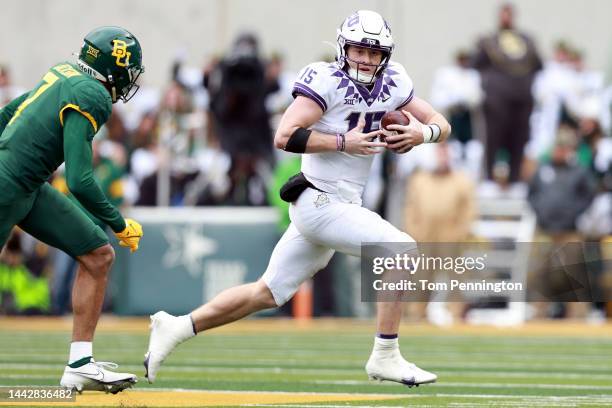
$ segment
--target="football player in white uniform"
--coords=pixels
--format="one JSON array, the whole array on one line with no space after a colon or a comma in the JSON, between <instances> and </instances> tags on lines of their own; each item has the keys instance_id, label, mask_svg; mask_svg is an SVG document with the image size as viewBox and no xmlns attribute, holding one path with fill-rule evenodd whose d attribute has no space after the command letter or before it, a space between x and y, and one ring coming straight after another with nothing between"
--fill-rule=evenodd
<instances>
[{"instance_id":1,"label":"football player in white uniform","mask_svg":"<svg viewBox=\"0 0 612 408\"><path fill-rule=\"evenodd\" d=\"M299 74L293 90L295 99L284 114L275 136L276 148L303 154L302 173L292 178L281 191L281 196L292 203L290 207L291 224L273 251L266 272L258 281L225 290L207 303L185 316L173 316L161 311L152 316L150 341L145 361L146 375L150 383L154 381L161 363L177 345L199 332L235 321L260 310L280 306L290 299L301 284L325 266L336 251L359 257L362 242L401 242L416 250L414 240L375 213L361 207L361 197L374 155L386 147L402 154L420 143L443 141L451 131L448 122L426 102L414 96L413 85L403 66L391 60L394 44L389 26L381 16L375 12L362 10L350 15L337 31L337 61L333 63L318 62L306 66ZM377 332L372 353L366 365L366 372L371 379L394 381L411 386L437 381L436 375L420 369L403 358L399 351L398 334L401 315L401 302L380 302L377 313ZM385 112L402 109L411 122L408 126L390 125L398 134L386 137L385 142L378 141L380 121Z\"/></svg>"}]
</instances>

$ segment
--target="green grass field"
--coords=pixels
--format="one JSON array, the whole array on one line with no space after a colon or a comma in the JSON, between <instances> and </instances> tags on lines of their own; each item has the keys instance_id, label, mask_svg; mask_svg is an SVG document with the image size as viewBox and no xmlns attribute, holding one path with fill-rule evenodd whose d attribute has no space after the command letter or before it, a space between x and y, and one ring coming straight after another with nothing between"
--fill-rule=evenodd
<instances>
[{"instance_id":1,"label":"green grass field","mask_svg":"<svg viewBox=\"0 0 612 408\"><path fill-rule=\"evenodd\" d=\"M141 377L135 389L115 396L94 393L77 398L77 402L63 406L232 406L338 407L342 406L481 407L612 407L612 327L550 324L513 329L474 328L464 327L444 330L423 326L406 325L402 330L401 345L404 356L421 366L438 374L438 383L410 389L396 384L369 382L362 369L371 349L373 323L347 320L315 322L305 325L287 321L251 320L222 330L212 331L183 344L167 361L153 386ZM15 320L2 318L0 322L0 385L57 385L68 351L70 321L65 320ZM144 319L132 320L107 319L102 321L93 352L98 360L118 362L121 370L143 374L142 358L148 340L147 323Z\"/></svg>"}]
</instances>

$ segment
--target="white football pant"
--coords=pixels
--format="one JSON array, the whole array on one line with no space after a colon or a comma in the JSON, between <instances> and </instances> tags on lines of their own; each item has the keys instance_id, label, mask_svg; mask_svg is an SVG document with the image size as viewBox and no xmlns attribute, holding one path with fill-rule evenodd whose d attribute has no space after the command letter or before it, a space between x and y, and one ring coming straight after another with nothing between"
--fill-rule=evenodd
<instances>
[{"instance_id":1,"label":"white football pant","mask_svg":"<svg viewBox=\"0 0 612 408\"><path fill-rule=\"evenodd\" d=\"M290 206L291 224L275 247L266 270L262 278L272 293L276 303L280 306L289 300L295 293L301 284L327 265L335 251L355 256L360 256L362 242L386 242L413 243L416 250L416 244L413 238L398 229L375 213L355 203L351 203L336 194L324 193L308 187L301 195L297 201Z\"/></svg>"}]
</instances>

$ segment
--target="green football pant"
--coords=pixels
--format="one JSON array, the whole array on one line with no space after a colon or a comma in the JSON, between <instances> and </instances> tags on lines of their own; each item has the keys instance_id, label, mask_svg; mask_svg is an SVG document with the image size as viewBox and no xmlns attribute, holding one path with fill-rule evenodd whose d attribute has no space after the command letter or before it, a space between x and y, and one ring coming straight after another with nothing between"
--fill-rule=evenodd
<instances>
[{"instance_id":1,"label":"green football pant","mask_svg":"<svg viewBox=\"0 0 612 408\"><path fill-rule=\"evenodd\" d=\"M64 195L55 189L48 183L44 183L41 187L26 196L7 203L0 202L0 248L5 244L12 229L16 225L39 240L59 249L74 257L86 254L108 243L108 236L91 219Z\"/></svg>"}]
</instances>

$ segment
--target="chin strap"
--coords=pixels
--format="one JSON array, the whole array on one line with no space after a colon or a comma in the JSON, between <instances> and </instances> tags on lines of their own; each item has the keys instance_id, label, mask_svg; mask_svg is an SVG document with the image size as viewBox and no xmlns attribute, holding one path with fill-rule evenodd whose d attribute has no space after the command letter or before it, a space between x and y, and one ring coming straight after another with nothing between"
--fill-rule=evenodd
<instances>
[{"instance_id":1,"label":"chin strap","mask_svg":"<svg viewBox=\"0 0 612 408\"><path fill-rule=\"evenodd\" d=\"M369 84L367 85L372 84L374 79L374 75L369 75L361 72L355 69L349 67L348 71L348 75L355 80L360 83ZM360 80L362 76L366 80Z\"/></svg>"}]
</instances>

